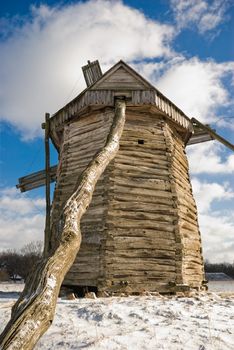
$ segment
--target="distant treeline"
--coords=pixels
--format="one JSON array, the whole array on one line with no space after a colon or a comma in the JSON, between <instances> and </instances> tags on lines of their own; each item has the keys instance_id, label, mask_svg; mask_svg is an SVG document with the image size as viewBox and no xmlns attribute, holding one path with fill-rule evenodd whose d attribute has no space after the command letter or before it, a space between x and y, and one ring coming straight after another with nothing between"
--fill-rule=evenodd
<instances>
[{"instance_id":1,"label":"distant treeline","mask_svg":"<svg viewBox=\"0 0 234 350\"><path fill-rule=\"evenodd\" d=\"M226 274L234 279L234 263L211 263L208 261L206 261L205 264L205 272L213 273L216 272L222 272Z\"/></svg>"},{"instance_id":2,"label":"distant treeline","mask_svg":"<svg viewBox=\"0 0 234 350\"><path fill-rule=\"evenodd\" d=\"M25 280L30 273L35 267L39 261L42 257L43 244L40 240L35 242L32 242L26 245L19 251L9 249L5 251L0 252L0 281L8 279L16 280L20 276ZM222 272L234 279L234 263L210 263L207 259L205 262L205 272L215 273Z\"/></svg>"},{"instance_id":3,"label":"distant treeline","mask_svg":"<svg viewBox=\"0 0 234 350\"><path fill-rule=\"evenodd\" d=\"M42 256L42 251L43 245L41 241L35 241L37 242L32 242L26 245L19 251L14 250L10 249L5 251L0 252L0 281L11 279L15 281L21 278L25 280L38 263Z\"/></svg>"}]
</instances>

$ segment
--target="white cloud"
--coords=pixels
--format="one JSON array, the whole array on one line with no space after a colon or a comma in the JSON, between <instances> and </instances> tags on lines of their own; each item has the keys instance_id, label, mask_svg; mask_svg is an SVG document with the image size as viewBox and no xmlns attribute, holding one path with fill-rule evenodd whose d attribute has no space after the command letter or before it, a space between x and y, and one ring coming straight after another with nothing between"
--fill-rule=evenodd
<instances>
[{"instance_id":1,"label":"white cloud","mask_svg":"<svg viewBox=\"0 0 234 350\"><path fill-rule=\"evenodd\" d=\"M210 141L202 144L193 145L187 146L187 153L190 166L190 170L191 174L199 174L203 173L210 174L234 174L234 154L228 154L224 146L220 146L219 142Z\"/></svg>"},{"instance_id":2,"label":"white cloud","mask_svg":"<svg viewBox=\"0 0 234 350\"><path fill-rule=\"evenodd\" d=\"M194 194L198 208L200 213L205 213L209 212L211 208L211 204L215 201L219 200L220 201L224 201L232 199L234 199L234 191L230 190L230 185L231 184L227 183L222 184L214 182L212 183L206 182L202 182L197 178L193 178L192 183Z\"/></svg>"},{"instance_id":3,"label":"white cloud","mask_svg":"<svg viewBox=\"0 0 234 350\"><path fill-rule=\"evenodd\" d=\"M151 78L159 89L190 117L195 117L204 122L208 122L217 121L218 109L229 106L231 102L231 97L229 92L227 86L224 86L223 79L233 75L234 67L234 62L218 63L211 61L203 62L197 58L187 59L181 58L172 60L167 66L163 74L159 77L154 78L154 71L151 72Z\"/></svg>"},{"instance_id":4,"label":"white cloud","mask_svg":"<svg viewBox=\"0 0 234 350\"><path fill-rule=\"evenodd\" d=\"M234 130L234 125L233 121L234 117L232 116L223 116L222 118L222 116L217 120L219 121L215 122L215 128L219 128L220 130L220 128L225 129Z\"/></svg>"},{"instance_id":5,"label":"white cloud","mask_svg":"<svg viewBox=\"0 0 234 350\"><path fill-rule=\"evenodd\" d=\"M200 33L203 34L212 30L218 27L221 23L225 21L227 17L226 13L230 5L230 1L216 0L211 1L205 0L171 0L171 7L174 13L178 28L191 27L195 26Z\"/></svg>"},{"instance_id":6,"label":"white cloud","mask_svg":"<svg viewBox=\"0 0 234 350\"><path fill-rule=\"evenodd\" d=\"M150 81L167 97L181 109L190 117L194 117L205 123L211 124L219 133L219 129L234 130L233 113L234 102L232 97L234 93L234 61L219 63L212 60L203 61L196 57L188 59L181 55L174 56L174 57L164 61L147 63L141 62L134 65L135 69Z\"/></svg>"},{"instance_id":7,"label":"white cloud","mask_svg":"<svg viewBox=\"0 0 234 350\"><path fill-rule=\"evenodd\" d=\"M45 112L55 112L84 87L81 69L88 59L99 59L104 71L119 59L123 59L129 62L137 60L142 62L135 66L166 95L190 116L196 117L203 122L217 122L220 108L231 106L230 93L224 79L232 76L234 69L234 62L218 63L210 60L203 62L197 58L187 59L174 53L171 46L172 40L178 33L177 28L148 19L140 12L126 6L120 1L92 0L55 8L45 6L33 7L31 20L21 22L5 23L5 29L11 33L0 44L1 63L0 68L0 116L11 123L20 130L26 139L37 135ZM44 230L43 199L38 198L31 201L28 196L18 195L13 189L1 192L0 207L2 216L0 220L0 232L1 248L12 246L18 247L32 240L42 239ZM198 199L201 227L203 235L209 244L211 254L217 248L212 242L213 231L220 232L221 241L226 243L224 251L229 251L232 243L230 233L234 229L229 214L220 213L216 216L209 211L213 203L223 197L229 200L233 195L223 184L194 182ZM189 22L199 26L201 34L218 26L223 19L224 11L220 1L214 1L208 12L208 1L174 1L177 18L181 17L181 26L189 26ZM234 173L234 155L224 157L220 148L212 142L201 145L188 147L192 174L205 173ZM145 63L143 58L162 58L161 63ZM74 89L71 96L71 90L77 82ZM231 125L225 121L226 127Z\"/></svg>"},{"instance_id":8,"label":"white cloud","mask_svg":"<svg viewBox=\"0 0 234 350\"><path fill-rule=\"evenodd\" d=\"M0 250L11 249L15 248L16 249L20 248L24 245L32 241L43 240L44 230L44 223L45 219L44 216L45 200L41 198L30 199L27 195L19 193L16 189L12 188L0 189L0 237L1 245Z\"/></svg>"},{"instance_id":9,"label":"white cloud","mask_svg":"<svg viewBox=\"0 0 234 350\"><path fill-rule=\"evenodd\" d=\"M0 44L1 59L0 72L1 85L0 90L0 116L13 124L24 133L24 137L33 137L37 132L46 112L55 112L67 102L67 98L79 76L79 86L76 86L75 93L84 88L84 83L81 77L81 66L85 64L87 60L99 59L105 69L120 59L129 60L158 57L167 57L172 54L169 45L174 35L173 27L164 25L146 18L142 13L125 5L121 1L91 0L90 1L59 7L50 8L46 6L34 7L32 13L32 18L20 25L14 22L12 28L9 23L11 35Z\"/></svg>"},{"instance_id":10,"label":"white cloud","mask_svg":"<svg viewBox=\"0 0 234 350\"><path fill-rule=\"evenodd\" d=\"M223 213L218 212L211 215L207 214L199 214L199 221L202 239L203 253L206 260L207 258L210 262L217 263L225 262L234 263L234 216L232 212L228 215L224 215Z\"/></svg>"},{"instance_id":11,"label":"white cloud","mask_svg":"<svg viewBox=\"0 0 234 350\"><path fill-rule=\"evenodd\" d=\"M194 196L195 197L198 210L198 215L199 223L202 239L203 253L205 258L212 262L228 262L232 263L234 260L233 256L234 238L234 210L231 209L230 202L232 203L234 198L234 190L232 188L230 183L221 183L202 181L197 178L192 178L192 184ZM220 201L222 209L218 210L214 210L214 204L216 204ZM226 205L228 209L224 209Z\"/></svg>"},{"instance_id":12,"label":"white cloud","mask_svg":"<svg viewBox=\"0 0 234 350\"><path fill-rule=\"evenodd\" d=\"M37 212L43 210L45 207L45 200L41 198L37 198L32 201L30 198L25 196L25 195L18 193L16 189L12 188L8 188L0 191L0 207L5 216L11 217L15 215L15 214L24 215L30 214L34 211L36 210Z\"/></svg>"},{"instance_id":13,"label":"white cloud","mask_svg":"<svg viewBox=\"0 0 234 350\"><path fill-rule=\"evenodd\" d=\"M32 18L23 24L16 21L8 24L10 35L0 43L0 57L1 61L0 70L0 117L14 124L23 134L26 139L38 135L45 112L55 112L85 87L80 66L85 64L87 59L99 59L104 71L121 58L127 61L141 60L137 67L143 75L147 77L167 96L171 99L190 116L198 117L202 121L217 121L217 110L230 104L230 94L227 87L223 84L223 79L232 75L234 68L234 62L218 63L211 61L203 62L197 58L187 59L182 56L176 55L172 48L172 40L178 33L173 26L165 25L147 18L139 11L128 7L120 1L90 0L85 2L61 7L52 7L42 6L32 8ZM144 58L164 58L160 63L145 63ZM225 126L231 125L226 121ZM184 6L181 2L180 7Z\"/></svg>"},{"instance_id":14,"label":"white cloud","mask_svg":"<svg viewBox=\"0 0 234 350\"><path fill-rule=\"evenodd\" d=\"M234 209L233 205L234 199L234 192L233 183L227 182L228 174L234 174L234 154L228 155L224 148L217 143L212 141L202 144L187 147L188 156L190 167L190 171L193 175L192 182L194 196L197 204L200 229L202 237L202 242L204 257L211 262L233 262L234 250ZM193 176L204 174L214 175L219 174L219 177L212 181L206 176L206 180L201 181L198 177Z\"/></svg>"}]
</instances>

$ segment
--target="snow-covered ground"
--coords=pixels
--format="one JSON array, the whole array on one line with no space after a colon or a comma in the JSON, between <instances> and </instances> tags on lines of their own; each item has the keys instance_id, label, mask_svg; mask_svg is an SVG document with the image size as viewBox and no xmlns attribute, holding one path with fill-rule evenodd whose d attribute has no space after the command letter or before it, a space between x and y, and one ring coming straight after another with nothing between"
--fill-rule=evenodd
<instances>
[{"instance_id":1,"label":"snow-covered ground","mask_svg":"<svg viewBox=\"0 0 234 350\"><path fill-rule=\"evenodd\" d=\"M57 349L66 350L70 349L107 350L129 349L134 350L154 349L177 350L187 349L192 350L217 350L234 349L234 292L225 293L220 294L216 293L202 293L192 298L174 296L170 297L161 296L115 297L108 298L65 300L59 299L55 318L52 326L42 338L35 349L40 350ZM0 333L10 316L10 310L16 298L16 289L21 289L20 285L0 284Z\"/></svg>"},{"instance_id":2,"label":"snow-covered ground","mask_svg":"<svg viewBox=\"0 0 234 350\"><path fill-rule=\"evenodd\" d=\"M209 291L216 292L233 292L233 296L234 294L234 280L226 281L226 280L224 281L209 281L208 285L209 287Z\"/></svg>"}]
</instances>

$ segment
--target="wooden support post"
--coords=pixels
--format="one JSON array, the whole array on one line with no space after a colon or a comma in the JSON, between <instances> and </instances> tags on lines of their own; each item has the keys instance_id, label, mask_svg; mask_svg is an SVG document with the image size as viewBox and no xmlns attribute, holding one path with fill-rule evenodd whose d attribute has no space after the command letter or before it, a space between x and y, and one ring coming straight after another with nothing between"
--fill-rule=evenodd
<instances>
[{"instance_id":1,"label":"wooden support post","mask_svg":"<svg viewBox=\"0 0 234 350\"><path fill-rule=\"evenodd\" d=\"M50 210L51 206L50 199L50 149L49 145L50 131L50 120L49 122L50 114L46 112L45 117L45 122L46 123L42 124L42 128L45 130L45 161L46 181L45 191L46 197L46 218L45 222L44 241L44 255L45 257L48 253L50 246L50 240L51 236L50 231Z\"/></svg>"}]
</instances>

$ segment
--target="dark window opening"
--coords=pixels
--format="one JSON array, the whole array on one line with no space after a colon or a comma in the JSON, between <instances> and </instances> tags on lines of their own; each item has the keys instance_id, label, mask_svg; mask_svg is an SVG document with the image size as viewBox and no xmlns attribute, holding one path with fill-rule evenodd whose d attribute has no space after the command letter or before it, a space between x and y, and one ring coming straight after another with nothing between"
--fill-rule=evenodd
<instances>
[{"instance_id":1,"label":"dark window opening","mask_svg":"<svg viewBox=\"0 0 234 350\"><path fill-rule=\"evenodd\" d=\"M76 297L81 298L85 297L86 293L93 292L97 295L98 291L98 288L95 286L73 286L63 285L61 289L64 289L66 291L67 288L67 294L69 291L74 293Z\"/></svg>"},{"instance_id":2,"label":"dark window opening","mask_svg":"<svg viewBox=\"0 0 234 350\"><path fill-rule=\"evenodd\" d=\"M144 140L139 139L138 142L138 144L144 144Z\"/></svg>"}]
</instances>

